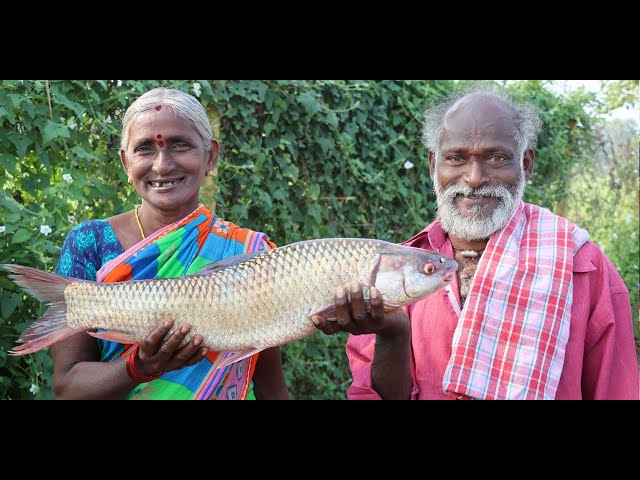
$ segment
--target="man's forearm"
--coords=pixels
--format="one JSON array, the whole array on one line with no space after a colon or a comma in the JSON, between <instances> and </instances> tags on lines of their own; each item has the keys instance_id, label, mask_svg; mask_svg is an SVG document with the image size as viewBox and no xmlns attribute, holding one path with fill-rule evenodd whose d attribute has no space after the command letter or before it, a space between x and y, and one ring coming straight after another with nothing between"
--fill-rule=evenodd
<instances>
[{"instance_id":1,"label":"man's forearm","mask_svg":"<svg viewBox=\"0 0 640 480\"><path fill-rule=\"evenodd\" d=\"M410 362L410 355L411 333L408 324L405 330L393 335L376 335L375 354L372 366L372 382L375 390L384 400L399 399L410 399L413 384L411 375Z\"/></svg>"}]
</instances>

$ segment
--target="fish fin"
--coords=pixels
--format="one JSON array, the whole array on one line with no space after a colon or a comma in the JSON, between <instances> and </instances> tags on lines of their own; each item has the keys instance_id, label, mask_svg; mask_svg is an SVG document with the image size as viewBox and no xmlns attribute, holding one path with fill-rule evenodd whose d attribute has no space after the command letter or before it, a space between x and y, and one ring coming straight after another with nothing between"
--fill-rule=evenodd
<instances>
[{"instance_id":1,"label":"fish fin","mask_svg":"<svg viewBox=\"0 0 640 480\"><path fill-rule=\"evenodd\" d=\"M332 306L322 309L314 313L309 316L310 317L317 315L325 319L326 320L332 321L337 319L336 310L335 305L332 305Z\"/></svg>"},{"instance_id":2,"label":"fish fin","mask_svg":"<svg viewBox=\"0 0 640 480\"><path fill-rule=\"evenodd\" d=\"M108 330L110 331L90 332L85 332L92 336L103 340L110 341L122 344L136 344L140 343L140 340L135 338L127 333L114 330Z\"/></svg>"},{"instance_id":3,"label":"fish fin","mask_svg":"<svg viewBox=\"0 0 640 480\"><path fill-rule=\"evenodd\" d=\"M251 252L238 255L221 260L217 262L211 263L203 266L196 274L208 274L212 273L237 265L246 261L265 252L266 251L261 251L257 252Z\"/></svg>"},{"instance_id":4,"label":"fish fin","mask_svg":"<svg viewBox=\"0 0 640 480\"><path fill-rule=\"evenodd\" d=\"M257 353L267 348L268 347L257 347L239 351L235 352L231 355L223 359L220 363L217 368L223 368L231 364L244 359Z\"/></svg>"},{"instance_id":5,"label":"fish fin","mask_svg":"<svg viewBox=\"0 0 640 480\"><path fill-rule=\"evenodd\" d=\"M73 328L67 325L66 316L66 305L64 295L65 288L71 283L79 280L25 266L10 264L0 264L1 268L13 273L7 276L24 290L41 302L48 302L48 309L43 316L30 325L22 334L18 340L22 345L13 348L8 353L14 356L24 355L38 351L58 342L83 330L82 328Z\"/></svg>"}]
</instances>

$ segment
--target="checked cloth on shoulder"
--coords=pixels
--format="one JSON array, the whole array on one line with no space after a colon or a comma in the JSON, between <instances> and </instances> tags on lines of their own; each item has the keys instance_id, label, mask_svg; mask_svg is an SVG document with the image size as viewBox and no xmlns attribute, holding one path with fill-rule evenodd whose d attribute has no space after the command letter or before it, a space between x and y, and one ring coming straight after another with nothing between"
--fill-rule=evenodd
<instances>
[{"instance_id":1,"label":"checked cloth on shoulder","mask_svg":"<svg viewBox=\"0 0 640 480\"><path fill-rule=\"evenodd\" d=\"M554 399L563 367L566 345L568 340L573 292L573 255L588 240L588 233L565 219L537 206L521 202L506 226L491 237L478 266L474 281L454 334L452 353L443 381L443 389L459 398L490 399Z\"/></svg>"}]
</instances>

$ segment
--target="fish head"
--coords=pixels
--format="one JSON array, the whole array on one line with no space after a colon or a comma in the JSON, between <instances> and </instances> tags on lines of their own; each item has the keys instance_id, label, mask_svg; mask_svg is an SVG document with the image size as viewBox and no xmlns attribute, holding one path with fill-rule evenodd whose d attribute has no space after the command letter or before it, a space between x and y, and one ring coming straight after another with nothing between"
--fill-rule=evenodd
<instances>
[{"instance_id":1,"label":"fish head","mask_svg":"<svg viewBox=\"0 0 640 480\"><path fill-rule=\"evenodd\" d=\"M385 305L392 307L399 307L411 304L445 287L453 281L455 273L459 266L457 261L437 253L418 248L393 244L388 244L380 249L380 255L372 273L372 283L382 295Z\"/></svg>"}]
</instances>

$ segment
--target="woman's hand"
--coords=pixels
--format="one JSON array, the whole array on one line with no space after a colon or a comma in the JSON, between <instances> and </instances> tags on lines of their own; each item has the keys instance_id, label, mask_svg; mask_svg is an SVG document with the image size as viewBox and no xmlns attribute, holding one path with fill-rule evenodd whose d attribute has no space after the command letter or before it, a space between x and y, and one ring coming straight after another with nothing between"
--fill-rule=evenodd
<instances>
[{"instance_id":1,"label":"woman's hand","mask_svg":"<svg viewBox=\"0 0 640 480\"><path fill-rule=\"evenodd\" d=\"M182 347L180 345L191 328L190 324L183 324L170 335L167 335L174 324L173 320L165 320L158 325L145 339L141 344L138 354L135 360L136 366L144 375L153 376L162 373L181 369L181 368L194 365L203 359L208 352L208 348L201 346L203 339L202 335L195 335L187 344Z\"/></svg>"},{"instance_id":2,"label":"woman's hand","mask_svg":"<svg viewBox=\"0 0 640 480\"><path fill-rule=\"evenodd\" d=\"M369 334L376 334L384 336L391 336L407 332L409 327L409 320L405 311L401 309L385 312L383 298L375 287L370 287L370 301L371 307L368 313L363 293L363 286L359 283L354 283L348 290L342 287L337 288L335 297L336 317L335 321L328 320L318 315L313 315L311 319L318 329L328 335L341 331L345 331L354 335Z\"/></svg>"}]
</instances>

